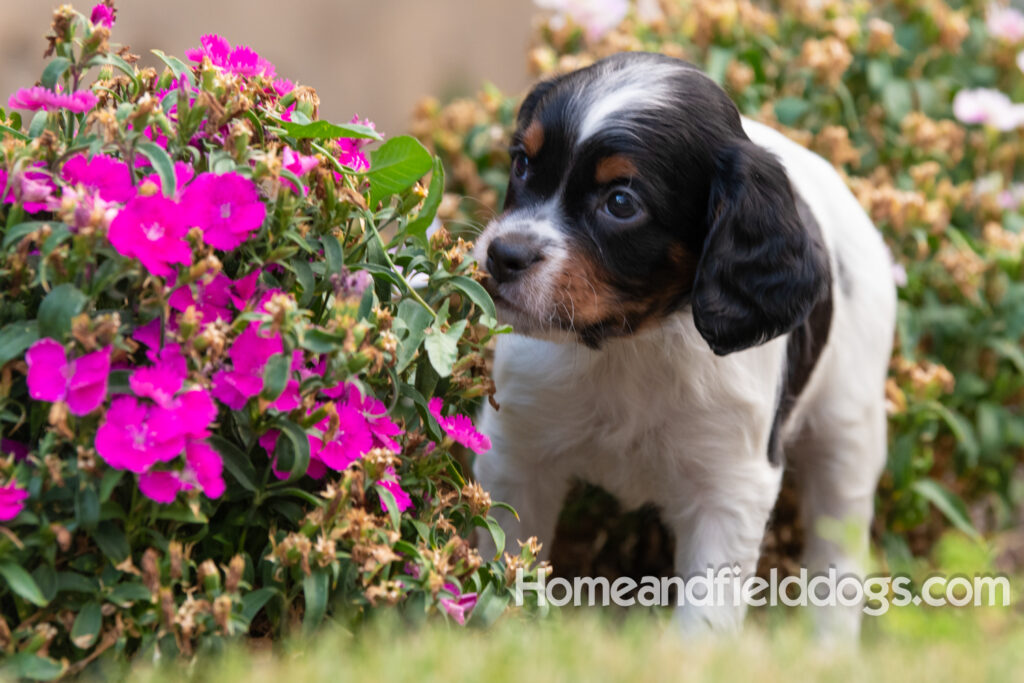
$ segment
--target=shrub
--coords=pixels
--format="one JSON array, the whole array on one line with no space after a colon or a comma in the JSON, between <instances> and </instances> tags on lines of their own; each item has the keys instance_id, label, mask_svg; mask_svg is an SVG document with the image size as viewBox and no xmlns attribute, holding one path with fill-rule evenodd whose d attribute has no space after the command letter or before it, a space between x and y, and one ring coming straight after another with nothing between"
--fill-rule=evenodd
<instances>
[{"instance_id":1,"label":"shrub","mask_svg":"<svg viewBox=\"0 0 1024 683\"><path fill-rule=\"evenodd\" d=\"M890 457L878 496L879 534L891 560L926 552L943 529L952 526L968 534L996 531L1012 520L1021 501L1020 466L1024 434L1024 353L1024 285L1020 284L1024 191L1021 183L1022 135L1024 90L1024 14L986 2L802 2L755 3L749 0L609 0L596 3L544 3L562 8L540 23L528 60L536 75L546 76L584 66L621 49L655 51L691 60L727 89L743 113L772 125L823 155L838 168L882 232L893 253L900 300L898 339L887 389L890 423ZM417 110L414 133L441 156L450 172L443 216L475 223L501 204L507 177L507 146L517 100L488 87L479 97L451 102L424 101ZM463 194L483 202L462 201Z\"/></svg>"},{"instance_id":2,"label":"shrub","mask_svg":"<svg viewBox=\"0 0 1024 683\"><path fill-rule=\"evenodd\" d=\"M426 238L444 189L442 166L412 137L383 138L367 120L336 124L318 120L316 91L276 76L274 67L252 50L209 35L182 61L156 50L164 71L138 68L135 55L109 44L115 9L106 1L85 17L66 5L55 12L40 85L15 92L2 116L0 291L0 650L12 675L47 678L133 655L173 658L216 648L231 635L273 636L317 627L329 612L342 624L355 625L375 609L395 605L410 617L439 613L462 625L468 616L485 624L502 613L509 595L505 569L533 565L535 545L502 562L480 557L465 540L475 526L505 541L489 514L490 497L466 478L451 453L458 443L480 452L489 447L463 415L492 390L481 351L498 330L492 302L477 282L468 244L440 230Z\"/></svg>"}]
</instances>

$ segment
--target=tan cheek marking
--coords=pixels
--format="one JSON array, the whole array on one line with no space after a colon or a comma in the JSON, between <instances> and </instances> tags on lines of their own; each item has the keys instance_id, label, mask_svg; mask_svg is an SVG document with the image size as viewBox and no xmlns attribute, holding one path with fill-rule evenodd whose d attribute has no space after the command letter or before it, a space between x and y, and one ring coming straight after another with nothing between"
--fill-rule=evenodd
<instances>
[{"instance_id":1,"label":"tan cheek marking","mask_svg":"<svg viewBox=\"0 0 1024 683\"><path fill-rule=\"evenodd\" d=\"M533 158L538 154L544 142L544 131L541 123L535 119L531 123L525 130L522 135L522 141L524 149L528 157Z\"/></svg>"},{"instance_id":2,"label":"tan cheek marking","mask_svg":"<svg viewBox=\"0 0 1024 683\"><path fill-rule=\"evenodd\" d=\"M554 288L556 314L568 325L579 328L595 324L619 314L620 303L613 288L607 281L600 267L590 259L580 253L572 253L566 260Z\"/></svg>"},{"instance_id":3,"label":"tan cheek marking","mask_svg":"<svg viewBox=\"0 0 1024 683\"><path fill-rule=\"evenodd\" d=\"M620 155L613 155L602 159L597 163L595 171L595 179L598 184L603 184L608 183L617 179L633 177L638 174L637 168L630 158Z\"/></svg>"}]
</instances>

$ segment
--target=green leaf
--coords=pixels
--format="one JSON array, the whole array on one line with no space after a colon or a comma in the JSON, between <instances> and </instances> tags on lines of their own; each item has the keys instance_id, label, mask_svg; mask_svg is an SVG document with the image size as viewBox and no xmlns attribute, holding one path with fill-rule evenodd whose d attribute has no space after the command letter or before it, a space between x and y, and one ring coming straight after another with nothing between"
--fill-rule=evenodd
<instances>
[{"instance_id":1,"label":"green leaf","mask_svg":"<svg viewBox=\"0 0 1024 683\"><path fill-rule=\"evenodd\" d=\"M479 596L468 621L467 626L486 628L495 623L505 612L510 598L506 595L498 595L492 583L488 583Z\"/></svg>"},{"instance_id":2,"label":"green leaf","mask_svg":"<svg viewBox=\"0 0 1024 683\"><path fill-rule=\"evenodd\" d=\"M802 98L792 97L783 97L776 101L774 105L774 110L777 118L783 125L790 126L796 125L800 118L811 109L811 104Z\"/></svg>"},{"instance_id":3,"label":"green leaf","mask_svg":"<svg viewBox=\"0 0 1024 683\"><path fill-rule=\"evenodd\" d=\"M56 230L58 226L68 229L66 224L54 221L29 221L14 225L6 230L2 244L2 248L7 248L27 235L47 225L51 226L51 230Z\"/></svg>"},{"instance_id":4,"label":"green leaf","mask_svg":"<svg viewBox=\"0 0 1024 683\"><path fill-rule=\"evenodd\" d=\"M0 367L9 361L19 357L39 338L39 334L37 321L33 320L29 321L24 320L11 323L0 329Z\"/></svg>"},{"instance_id":5,"label":"green leaf","mask_svg":"<svg viewBox=\"0 0 1024 683\"><path fill-rule=\"evenodd\" d=\"M246 593L242 598L242 615L248 624L253 619L272 597L278 594L278 589L270 587L265 587Z\"/></svg>"},{"instance_id":6,"label":"green leaf","mask_svg":"<svg viewBox=\"0 0 1024 683\"><path fill-rule=\"evenodd\" d=\"M100 513L100 504L99 497L95 489L91 486L87 486L77 491L75 498L75 514L81 526L86 530L90 531L95 528L99 521Z\"/></svg>"},{"instance_id":7,"label":"green leaf","mask_svg":"<svg viewBox=\"0 0 1024 683\"><path fill-rule=\"evenodd\" d=\"M70 283L64 283L54 288L44 299L40 305L37 316L39 332L41 336L54 338L61 342L70 331L72 318L80 313L88 301L87 296Z\"/></svg>"},{"instance_id":8,"label":"green leaf","mask_svg":"<svg viewBox=\"0 0 1024 683\"><path fill-rule=\"evenodd\" d=\"M418 240L426 248L426 232L433 222L443 197L444 191L444 168L440 158L434 158L427 198L415 219L409 222L406 229L407 233Z\"/></svg>"},{"instance_id":9,"label":"green leaf","mask_svg":"<svg viewBox=\"0 0 1024 683\"><path fill-rule=\"evenodd\" d=\"M13 680L21 679L40 680L54 680L64 672L64 666L58 661L26 652L22 652L9 657L0 670L1 678Z\"/></svg>"},{"instance_id":10,"label":"green leaf","mask_svg":"<svg viewBox=\"0 0 1024 683\"><path fill-rule=\"evenodd\" d=\"M504 531L498 522L493 518L489 516L486 518L480 515L474 515L472 519L473 523L477 526L488 530L496 547L496 553L493 559L498 560L504 550L506 540Z\"/></svg>"},{"instance_id":11,"label":"green leaf","mask_svg":"<svg viewBox=\"0 0 1024 683\"><path fill-rule=\"evenodd\" d=\"M326 234L321 237L321 241L324 251L328 276L332 274L340 273L344 265L342 247L337 238L332 234Z\"/></svg>"},{"instance_id":12,"label":"green leaf","mask_svg":"<svg viewBox=\"0 0 1024 683\"><path fill-rule=\"evenodd\" d=\"M734 50L732 49L715 45L710 48L707 63L706 74L720 86L724 83L727 69L734 56Z\"/></svg>"},{"instance_id":13,"label":"green leaf","mask_svg":"<svg viewBox=\"0 0 1024 683\"><path fill-rule=\"evenodd\" d=\"M152 600L152 594L143 584L136 582L124 582L116 585L107 597L109 601L122 607L126 607L128 603L141 602L148 602Z\"/></svg>"},{"instance_id":14,"label":"green leaf","mask_svg":"<svg viewBox=\"0 0 1024 683\"><path fill-rule=\"evenodd\" d=\"M933 479L920 479L913 483L912 489L917 493L935 505L955 527L974 539L980 540L980 535L971 522L965 505L962 499Z\"/></svg>"},{"instance_id":15,"label":"green leaf","mask_svg":"<svg viewBox=\"0 0 1024 683\"><path fill-rule=\"evenodd\" d=\"M5 580L6 584L14 594L40 607L46 606L48 602L31 575L20 566L10 561L0 561L0 574Z\"/></svg>"},{"instance_id":16,"label":"green leaf","mask_svg":"<svg viewBox=\"0 0 1024 683\"><path fill-rule=\"evenodd\" d=\"M148 159L157 173L161 180L163 194L167 197L174 197L177 187L173 161L165 150L153 142L146 141L137 143L136 149Z\"/></svg>"},{"instance_id":17,"label":"green leaf","mask_svg":"<svg viewBox=\"0 0 1024 683\"><path fill-rule=\"evenodd\" d=\"M225 468L243 488L251 492L255 492L259 489L257 483L258 479L254 466L251 461L244 452L240 450L237 446L221 436L216 435L209 437L210 444L221 454Z\"/></svg>"},{"instance_id":18,"label":"green leaf","mask_svg":"<svg viewBox=\"0 0 1024 683\"><path fill-rule=\"evenodd\" d=\"M126 535L116 523L109 521L102 521L93 533L94 539L102 552L112 563L117 564L124 561L130 555L130 547Z\"/></svg>"},{"instance_id":19,"label":"green leaf","mask_svg":"<svg viewBox=\"0 0 1024 683\"><path fill-rule=\"evenodd\" d=\"M452 324L448 332L441 332L437 325L426 332L424 344L431 364L440 377L446 377L450 375L458 354L458 342L467 325L467 321L463 319Z\"/></svg>"},{"instance_id":20,"label":"green leaf","mask_svg":"<svg viewBox=\"0 0 1024 683\"><path fill-rule=\"evenodd\" d=\"M881 103L890 122L897 123L903 120L913 107L913 96L910 83L902 79L889 80L883 87L881 94Z\"/></svg>"},{"instance_id":21,"label":"green leaf","mask_svg":"<svg viewBox=\"0 0 1024 683\"><path fill-rule=\"evenodd\" d=\"M43 72L40 82L42 86L50 90L54 90L58 80L67 70L72 63L69 59L62 57L57 57L52 59Z\"/></svg>"},{"instance_id":22,"label":"green leaf","mask_svg":"<svg viewBox=\"0 0 1024 683\"><path fill-rule=\"evenodd\" d=\"M497 316L495 306L490 296L481 284L470 278L465 276L453 276L446 281L462 292L481 309L483 313L493 318Z\"/></svg>"},{"instance_id":23,"label":"green leaf","mask_svg":"<svg viewBox=\"0 0 1024 683\"><path fill-rule=\"evenodd\" d=\"M172 56L166 55L163 51L156 49L152 49L151 53L158 57L174 74L178 78L184 76L190 85L195 86L195 81L192 68L177 58Z\"/></svg>"},{"instance_id":24,"label":"green leaf","mask_svg":"<svg viewBox=\"0 0 1024 683\"><path fill-rule=\"evenodd\" d=\"M356 124L334 124L322 120L305 124L281 121L279 125L286 131L287 135L299 139L305 139L309 138L320 139L350 138L378 140L384 139L374 129L364 125Z\"/></svg>"},{"instance_id":25,"label":"green leaf","mask_svg":"<svg viewBox=\"0 0 1024 683\"><path fill-rule=\"evenodd\" d=\"M290 475L287 481L293 481L304 475L307 471L310 459L310 445L306 432L300 427L289 420L281 418L275 422L274 426L282 432L277 440L275 451L278 470L288 471Z\"/></svg>"},{"instance_id":26,"label":"green leaf","mask_svg":"<svg viewBox=\"0 0 1024 683\"><path fill-rule=\"evenodd\" d=\"M30 138L26 135L20 131L10 126L4 124L0 124L0 131L17 139L23 141L28 141Z\"/></svg>"},{"instance_id":27,"label":"green leaf","mask_svg":"<svg viewBox=\"0 0 1024 683\"><path fill-rule=\"evenodd\" d=\"M371 184L370 203L371 208L376 206L378 202L392 195L400 193L410 187L433 167L433 160L430 154L420 142L411 136L400 136L389 140L371 153L371 166L367 174Z\"/></svg>"},{"instance_id":28,"label":"green leaf","mask_svg":"<svg viewBox=\"0 0 1024 683\"><path fill-rule=\"evenodd\" d=\"M325 569L318 568L303 579L303 591L305 603L305 612L303 618L303 629L308 633L315 629L322 621L326 613L329 593L329 575Z\"/></svg>"},{"instance_id":29,"label":"green leaf","mask_svg":"<svg viewBox=\"0 0 1024 683\"><path fill-rule=\"evenodd\" d=\"M284 391L290 376L291 354L279 353L270 357L264 369L263 375L264 385L260 396L270 401L276 400Z\"/></svg>"},{"instance_id":30,"label":"green leaf","mask_svg":"<svg viewBox=\"0 0 1024 683\"><path fill-rule=\"evenodd\" d=\"M73 623L70 635L73 644L80 649L88 649L97 641L102 623L102 615L100 603L90 602L80 609Z\"/></svg>"},{"instance_id":31,"label":"green leaf","mask_svg":"<svg viewBox=\"0 0 1024 683\"><path fill-rule=\"evenodd\" d=\"M412 299L404 299L399 303L396 319L408 332L408 336L401 340L398 350L398 355L396 371L401 373L408 366L423 340L426 328L433 322L434 318L428 311Z\"/></svg>"},{"instance_id":32,"label":"green leaf","mask_svg":"<svg viewBox=\"0 0 1024 683\"><path fill-rule=\"evenodd\" d=\"M966 418L937 401L927 401L916 407L917 410L931 410L943 420L954 434L968 461L971 466L976 465L980 454L980 447L971 424Z\"/></svg>"},{"instance_id":33,"label":"green leaf","mask_svg":"<svg viewBox=\"0 0 1024 683\"><path fill-rule=\"evenodd\" d=\"M47 112L43 111L38 111L33 117L29 125L29 131L28 135L30 139L36 139L42 134L46 127L48 116Z\"/></svg>"},{"instance_id":34,"label":"green leaf","mask_svg":"<svg viewBox=\"0 0 1024 683\"><path fill-rule=\"evenodd\" d=\"M388 513L393 529L400 530L401 526L401 512L394 496L391 492L379 483L375 483L374 487L382 501L382 502Z\"/></svg>"}]
</instances>

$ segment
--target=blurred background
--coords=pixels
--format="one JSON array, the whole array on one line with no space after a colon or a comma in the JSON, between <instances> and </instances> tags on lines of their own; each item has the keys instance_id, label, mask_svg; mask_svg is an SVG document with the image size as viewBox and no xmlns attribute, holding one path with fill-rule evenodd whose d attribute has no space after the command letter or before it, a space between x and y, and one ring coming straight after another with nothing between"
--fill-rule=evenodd
<instances>
[{"instance_id":1,"label":"blurred background","mask_svg":"<svg viewBox=\"0 0 1024 683\"><path fill-rule=\"evenodd\" d=\"M346 120L356 113L375 120L380 130L394 134L407 130L414 104L427 94L446 98L476 91L486 79L508 93L518 92L529 84L524 54L529 43L534 5L530 0L432 0L424 3L405 0L314 0L290 4L285 13L274 0L178 0L170 4L142 0L118 0L119 16L113 40L130 45L147 66L158 66L150 48L183 57L185 49L197 47L202 33L219 33L233 44L247 44L276 65L280 76L316 87L321 99L321 116L328 120ZM0 0L5 20L0 26L0 93L35 84L43 70L44 33L57 2L37 0Z\"/></svg>"}]
</instances>

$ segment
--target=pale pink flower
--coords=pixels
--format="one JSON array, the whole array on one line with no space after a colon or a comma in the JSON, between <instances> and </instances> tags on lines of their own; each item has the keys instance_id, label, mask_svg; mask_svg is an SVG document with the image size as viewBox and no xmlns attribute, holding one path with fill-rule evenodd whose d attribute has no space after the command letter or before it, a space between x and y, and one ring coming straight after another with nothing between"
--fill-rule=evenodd
<instances>
[{"instance_id":1,"label":"pale pink flower","mask_svg":"<svg viewBox=\"0 0 1024 683\"><path fill-rule=\"evenodd\" d=\"M963 123L989 125L1001 131L1009 131L1024 125L1024 104L1014 104L1007 95L997 90L985 88L959 90L953 101L953 114Z\"/></svg>"},{"instance_id":2,"label":"pale pink flower","mask_svg":"<svg viewBox=\"0 0 1024 683\"><path fill-rule=\"evenodd\" d=\"M986 13L986 26L991 36L1007 43L1016 44L1024 40L1024 15L1018 10L1009 6L1003 6L993 1L988 7Z\"/></svg>"},{"instance_id":3,"label":"pale pink flower","mask_svg":"<svg viewBox=\"0 0 1024 683\"><path fill-rule=\"evenodd\" d=\"M470 613L477 603L478 597L476 593L462 593L454 583L446 583L443 588L452 595L452 598L440 598L439 603L444 610L450 616L460 625L465 625L466 616Z\"/></svg>"},{"instance_id":4,"label":"pale pink flower","mask_svg":"<svg viewBox=\"0 0 1024 683\"><path fill-rule=\"evenodd\" d=\"M557 29L563 27L569 21L583 29L587 40L591 42L598 40L621 23L627 14L629 7L629 0L535 0L536 6L555 12L551 20L552 26Z\"/></svg>"},{"instance_id":5,"label":"pale pink flower","mask_svg":"<svg viewBox=\"0 0 1024 683\"><path fill-rule=\"evenodd\" d=\"M90 413L102 404L105 398L110 367L111 347L69 360L62 344L50 338L44 338L34 343L26 353L28 393L32 399L52 402L65 401L71 413L80 416Z\"/></svg>"}]
</instances>

